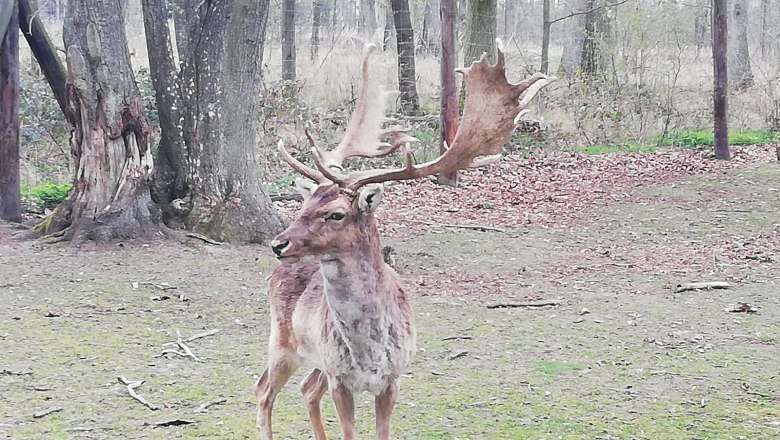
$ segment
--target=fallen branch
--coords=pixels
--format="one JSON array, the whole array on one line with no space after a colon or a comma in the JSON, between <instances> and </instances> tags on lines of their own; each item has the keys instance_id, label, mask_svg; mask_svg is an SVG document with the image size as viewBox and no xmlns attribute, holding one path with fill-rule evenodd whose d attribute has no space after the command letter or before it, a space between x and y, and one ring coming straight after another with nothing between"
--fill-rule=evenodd
<instances>
[{"instance_id":1,"label":"fallen branch","mask_svg":"<svg viewBox=\"0 0 780 440\"><path fill-rule=\"evenodd\" d=\"M713 282L698 282L682 284L677 285L674 293L679 293L687 291L698 290L707 289L705 290L718 289L727 289L731 287L729 283L720 281L715 281Z\"/></svg>"},{"instance_id":2,"label":"fallen branch","mask_svg":"<svg viewBox=\"0 0 780 440\"><path fill-rule=\"evenodd\" d=\"M63 411L63 408L59 407L50 407L43 410L35 412L32 416L37 419L45 417L50 414L58 412Z\"/></svg>"},{"instance_id":3,"label":"fallen branch","mask_svg":"<svg viewBox=\"0 0 780 440\"><path fill-rule=\"evenodd\" d=\"M486 307L489 309L504 308L513 308L532 307L557 306L561 302L553 300L551 301L543 301L521 302L497 303L487 305Z\"/></svg>"},{"instance_id":4,"label":"fallen branch","mask_svg":"<svg viewBox=\"0 0 780 440\"><path fill-rule=\"evenodd\" d=\"M160 355L155 357L161 357L167 354L175 354L184 357L190 357L197 362L201 361L200 360L185 343L181 336L179 329L177 329L176 332L177 336L177 340L174 342L164 344L167 345L175 345L179 347L183 352L172 348L163 350ZM205 337L210 335L216 333L217 330L194 336L187 340L186 342L197 339L201 337Z\"/></svg>"},{"instance_id":5,"label":"fallen branch","mask_svg":"<svg viewBox=\"0 0 780 440\"><path fill-rule=\"evenodd\" d=\"M193 232L188 232L186 235L193 238L199 239L209 244L216 245L221 245L225 244L225 243L217 241L208 237L204 235Z\"/></svg>"},{"instance_id":6,"label":"fallen branch","mask_svg":"<svg viewBox=\"0 0 780 440\"><path fill-rule=\"evenodd\" d=\"M25 375L31 375L34 373L31 371L21 371L13 370L4 369L0 370L0 375L20 376Z\"/></svg>"},{"instance_id":7,"label":"fallen branch","mask_svg":"<svg viewBox=\"0 0 780 440\"><path fill-rule=\"evenodd\" d=\"M186 339L184 342L191 342L196 340L202 338L214 335L218 333L220 329L215 329L207 331L206 332L194 335Z\"/></svg>"},{"instance_id":8,"label":"fallen branch","mask_svg":"<svg viewBox=\"0 0 780 440\"><path fill-rule=\"evenodd\" d=\"M442 341L459 340L471 340L474 338L471 336L466 336L454 335L456 336L451 336L443 338Z\"/></svg>"},{"instance_id":9,"label":"fallen branch","mask_svg":"<svg viewBox=\"0 0 780 440\"><path fill-rule=\"evenodd\" d=\"M206 412L210 406L223 404L227 402L227 399L221 398L223 399L219 399L209 402L207 402L199 406L196 412Z\"/></svg>"},{"instance_id":10,"label":"fallen branch","mask_svg":"<svg viewBox=\"0 0 780 440\"><path fill-rule=\"evenodd\" d=\"M446 228L457 228L464 229L477 230L483 232L491 232L506 233L506 230L499 228L490 226L480 225L466 225L444 224L426 221L420 220L409 220L418 223L425 224L430 226L434 226Z\"/></svg>"},{"instance_id":11,"label":"fallen branch","mask_svg":"<svg viewBox=\"0 0 780 440\"><path fill-rule=\"evenodd\" d=\"M136 400L151 410L155 411L159 409L158 406L151 403L141 396L134 391L141 386L144 382L143 380L131 382L121 375L117 378L120 384L126 385L129 395Z\"/></svg>"},{"instance_id":12,"label":"fallen branch","mask_svg":"<svg viewBox=\"0 0 780 440\"><path fill-rule=\"evenodd\" d=\"M171 419L173 420L169 420L160 422L154 424L155 427L160 427L179 426L192 424L196 423L196 422L192 420L178 419Z\"/></svg>"}]
</instances>

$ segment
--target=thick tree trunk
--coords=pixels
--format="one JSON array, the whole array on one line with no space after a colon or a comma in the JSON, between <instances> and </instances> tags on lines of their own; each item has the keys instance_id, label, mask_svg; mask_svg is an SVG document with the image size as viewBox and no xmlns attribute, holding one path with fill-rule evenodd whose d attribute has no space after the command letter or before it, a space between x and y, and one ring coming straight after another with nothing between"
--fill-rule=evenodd
<instances>
[{"instance_id":1,"label":"thick tree trunk","mask_svg":"<svg viewBox=\"0 0 780 440\"><path fill-rule=\"evenodd\" d=\"M414 38L414 33L412 28L408 0L391 0L395 25L398 57L399 85L399 89L401 93L401 110L403 114L410 115L416 115L419 111L419 103L416 85Z\"/></svg>"},{"instance_id":2,"label":"thick tree trunk","mask_svg":"<svg viewBox=\"0 0 780 440\"><path fill-rule=\"evenodd\" d=\"M174 32L176 39L176 57L181 63L187 55L190 35L190 28L193 24L195 12L197 5L197 0L176 0L171 6L173 14L174 26ZM163 21L162 19L165 15L156 16L156 21ZM167 14L167 8L159 12ZM171 39L167 38L168 42Z\"/></svg>"},{"instance_id":3,"label":"thick tree trunk","mask_svg":"<svg viewBox=\"0 0 780 440\"><path fill-rule=\"evenodd\" d=\"M543 25L542 39L541 56L541 66L540 71L545 74L547 74L549 69L549 56L550 34L551 27L550 16L550 0L543 0L543 19L542 17Z\"/></svg>"},{"instance_id":4,"label":"thick tree trunk","mask_svg":"<svg viewBox=\"0 0 780 440\"><path fill-rule=\"evenodd\" d=\"M496 22L497 7L496 0L470 0L468 3L466 44L464 59L464 66L470 65L473 61L478 59L483 53L487 53L489 60L494 61L495 54Z\"/></svg>"},{"instance_id":5,"label":"thick tree trunk","mask_svg":"<svg viewBox=\"0 0 780 440\"><path fill-rule=\"evenodd\" d=\"M713 90L714 130L715 158L729 160L730 156L728 137L727 108L728 77L727 68L727 44L728 40L727 21L727 11L726 0L713 0L712 48L713 54L714 86Z\"/></svg>"},{"instance_id":6,"label":"thick tree trunk","mask_svg":"<svg viewBox=\"0 0 780 440\"><path fill-rule=\"evenodd\" d=\"M19 14L19 26L49 85L61 109L65 114L67 103L66 82L67 82L65 69L51 40L43 24L36 13L37 6L29 0L18 0Z\"/></svg>"},{"instance_id":7,"label":"thick tree trunk","mask_svg":"<svg viewBox=\"0 0 780 440\"><path fill-rule=\"evenodd\" d=\"M582 54L585 38L585 23L586 19L585 14L581 14L559 23L557 26L564 26L567 30L568 37L564 45L560 61L557 72L557 75L562 77L574 75L579 65ZM571 0L567 3L572 11L583 11L585 7L585 0Z\"/></svg>"},{"instance_id":8,"label":"thick tree trunk","mask_svg":"<svg viewBox=\"0 0 780 440\"><path fill-rule=\"evenodd\" d=\"M729 78L732 85L739 89L750 87L753 83L753 76L750 64L750 58L748 42L748 25L747 0L735 0L731 17L734 25L729 41L730 45L729 50Z\"/></svg>"},{"instance_id":9,"label":"thick tree trunk","mask_svg":"<svg viewBox=\"0 0 780 440\"><path fill-rule=\"evenodd\" d=\"M312 32L310 43L310 58L312 61L316 60L318 55L320 38L319 35L321 21L322 11L322 0L314 0L313 9Z\"/></svg>"},{"instance_id":10,"label":"thick tree trunk","mask_svg":"<svg viewBox=\"0 0 780 440\"><path fill-rule=\"evenodd\" d=\"M153 163L150 150L149 127L130 64L130 56L127 48L123 20L118 1L73 0L66 14L63 36L68 64L66 117L73 127L70 143L71 151L75 164L74 186L69 195L36 230L48 234L60 232L65 239L72 238L74 246L86 239L103 240L115 238L150 238L162 232L159 210L150 198L149 183Z\"/></svg>"},{"instance_id":11,"label":"thick tree trunk","mask_svg":"<svg viewBox=\"0 0 780 440\"><path fill-rule=\"evenodd\" d=\"M260 72L268 11L269 0L234 0L224 7L215 8L213 3L203 3L195 13L191 34L200 36L198 45L190 45L183 61L183 69L178 76L172 61L170 41L162 45L168 33L167 23L155 22L154 18L164 7L164 0L143 0L152 79L155 88L160 115L162 138L158 153L158 165L155 177L154 198L164 209L166 222L173 227L184 227L222 241L243 242L262 242L282 231L282 223L263 189L255 155L256 139L257 98L260 94Z\"/></svg>"},{"instance_id":12,"label":"thick tree trunk","mask_svg":"<svg viewBox=\"0 0 780 440\"><path fill-rule=\"evenodd\" d=\"M452 145L458 128L459 120L457 89L454 69L456 68L455 38L454 26L455 16L455 7L454 0L441 0L440 6L441 28L441 94L440 98L441 110L440 116L441 136L440 154L444 154L447 149L445 145ZM438 184L456 187L458 183L458 171L443 173L438 176Z\"/></svg>"},{"instance_id":13,"label":"thick tree trunk","mask_svg":"<svg viewBox=\"0 0 780 440\"><path fill-rule=\"evenodd\" d=\"M585 11L589 11L585 14L584 41L579 66L584 76L591 78L604 78L606 75L609 57L608 54L611 29L607 12L607 8L602 4L604 0L585 0Z\"/></svg>"},{"instance_id":14,"label":"thick tree trunk","mask_svg":"<svg viewBox=\"0 0 780 440\"><path fill-rule=\"evenodd\" d=\"M16 8L15 0L0 0L0 39L5 35L6 31L9 26L12 16L17 14L18 12Z\"/></svg>"},{"instance_id":15,"label":"thick tree trunk","mask_svg":"<svg viewBox=\"0 0 780 440\"><path fill-rule=\"evenodd\" d=\"M282 80L290 82L294 82L296 77L296 61L295 38L295 0L283 0L282 44Z\"/></svg>"},{"instance_id":16,"label":"thick tree trunk","mask_svg":"<svg viewBox=\"0 0 780 440\"><path fill-rule=\"evenodd\" d=\"M15 1L11 0L10 4L4 4L0 0L0 6L9 8L8 20L4 24L0 16L0 29L5 28L4 32L0 34L0 218L11 221L17 222L21 221L20 178L19 171L19 72L18 13Z\"/></svg>"}]
</instances>

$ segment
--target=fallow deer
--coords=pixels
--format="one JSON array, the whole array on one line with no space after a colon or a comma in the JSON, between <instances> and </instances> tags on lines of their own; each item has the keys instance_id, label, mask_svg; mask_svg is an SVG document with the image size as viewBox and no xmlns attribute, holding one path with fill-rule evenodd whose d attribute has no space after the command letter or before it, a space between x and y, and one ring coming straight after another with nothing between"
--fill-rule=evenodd
<instances>
[{"instance_id":1,"label":"fallow deer","mask_svg":"<svg viewBox=\"0 0 780 440\"><path fill-rule=\"evenodd\" d=\"M375 169L346 173L342 162L349 157L373 158L387 155L400 149L413 139L401 127L382 128L385 122L385 102L390 92L383 91L377 78L369 73L369 56L376 48L369 44L362 62L359 95L343 139L333 151L322 151L309 136L317 169L297 161L279 141L279 152L291 167L310 180L298 179L296 183L304 198L302 209L296 220L270 244L282 264L275 268L269 278L271 325L267 368L258 380L256 391L258 410L257 425L263 439L272 440L271 415L275 397L298 367L306 362L315 368L301 384L316 440L324 440L326 436L320 413L320 401L327 389L331 392L345 440L354 440L356 436L353 393L367 391L375 396L376 439L390 439L390 420L399 390L400 377L408 367L415 351L416 332L409 300L395 271L384 262L374 213L381 200L384 182L417 179L436 174L485 165L497 159L532 97L552 79L538 73L514 86L506 81L504 54L497 49L496 64L491 66L484 55L468 68L458 70L464 77L466 88L465 108L456 136L446 152L435 160L415 166L411 152L406 152L406 166L398 169Z\"/></svg>"}]
</instances>

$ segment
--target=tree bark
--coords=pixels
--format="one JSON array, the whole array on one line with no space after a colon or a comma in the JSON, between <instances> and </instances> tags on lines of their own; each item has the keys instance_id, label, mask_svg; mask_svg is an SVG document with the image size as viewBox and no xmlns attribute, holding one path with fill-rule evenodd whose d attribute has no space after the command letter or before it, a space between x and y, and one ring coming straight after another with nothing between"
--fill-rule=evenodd
<instances>
[{"instance_id":1,"label":"tree bark","mask_svg":"<svg viewBox=\"0 0 780 440\"><path fill-rule=\"evenodd\" d=\"M563 77L573 75L577 69L581 58L585 39L585 13L571 18L567 21L566 25L568 36L567 41L563 48L560 62L557 71L557 75ZM575 11L583 11L585 7L585 0L570 0L569 4L571 9Z\"/></svg>"},{"instance_id":2,"label":"tree bark","mask_svg":"<svg viewBox=\"0 0 780 440\"><path fill-rule=\"evenodd\" d=\"M15 0L0 0L0 39L4 36L9 25L12 17L17 12Z\"/></svg>"},{"instance_id":3,"label":"tree bark","mask_svg":"<svg viewBox=\"0 0 780 440\"><path fill-rule=\"evenodd\" d=\"M591 78L605 78L609 58L608 53L609 48L607 47L610 39L611 28L606 8L600 3L604 0L585 0L585 11L589 11L585 15L584 37L583 48L581 55L579 66L584 76Z\"/></svg>"},{"instance_id":4,"label":"tree bark","mask_svg":"<svg viewBox=\"0 0 780 440\"><path fill-rule=\"evenodd\" d=\"M395 27L398 58L399 85L401 105L401 112L406 115L416 115L419 111L419 103L416 85L414 35L411 22L408 0L391 0Z\"/></svg>"},{"instance_id":5,"label":"tree bark","mask_svg":"<svg viewBox=\"0 0 780 440\"><path fill-rule=\"evenodd\" d=\"M197 6L196 0L177 0L171 5L173 14L174 26L174 33L176 37L176 56L181 64L183 58L187 55L190 36L190 28L193 24L193 19L195 14L195 10ZM165 15L157 16L156 20L161 21ZM160 13L167 13L167 9L161 10ZM168 42L171 39L167 38Z\"/></svg>"},{"instance_id":6,"label":"tree bark","mask_svg":"<svg viewBox=\"0 0 780 440\"><path fill-rule=\"evenodd\" d=\"M393 21L393 15L392 8L390 4L384 7L385 11L385 25L383 35L383 51L387 50L389 45L392 38L392 34L394 26Z\"/></svg>"},{"instance_id":7,"label":"tree bark","mask_svg":"<svg viewBox=\"0 0 780 440\"><path fill-rule=\"evenodd\" d=\"M732 19L734 26L731 28L735 31L731 34L729 52L729 78L732 85L739 89L743 89L749 87L753 84L753 76L750 64L750 58L748 42L748 25L747 0L734 0Z\"/></svg>"},{"instance_id":8,"label":"tree bark","mask_svg":"<svg viewBox=\"0 0 780 440\"><path fill-rule=\"evenodd\" d=\"M486 53L491 61L494 61L495 53L495 48L497 7L496 0L471 0L468 2L467 23L467 31L465 52L464 59L464 66L468 66L474 61L480 58L483 53Z\"/></svg>"},{"instance_id":9,"label":"tree bark","mask_svg":"<svg viewBox=\"0 0 780 440\"><path fill-rule=\"evenodd\" d=\"M319 49L319 40L320 42L319 34L321 22L322 8L322 0L314 0L313 9L312 32L310 44L310 58L313 62L317 58Z\"/></svg>"},{"instance_id":10,"label":"tree bark","mask_svg":"<svg viewBox=\"0 0 780 440\"><path fill-rule=\"evenodd\" d=\"M296 77L296 60L295 37L295 0L283 0L283 7L282 36L282 77L283 81L294 82Z\"/></svg>"},{"instance_id":11,"label":"tree bark","mask_svg":"<svg viewBox=\"0 0 780 440\"><path fill-rule=\"evenodd\" d=\"M540 69L541 73L547 74L549 69L549 55L550 33L551 26L550 17L550 0L543 0L543 19L542 17L543 24L541 58L541 67Z\"/></svg>"},{"instance_id":12,"label":"tree bark","mask_svg":"<svg viewBox=\"0 0 780 440\"><path fill-rule=\"evenodd\" d=\"M0 1L0 6L7 7L10 13L6 23L0 22L0 29L5 28L4 32L0 33L0 218L10 221L17 222L21 221L21 209L19 159L19 93L20 89L19 74L18 14L16 2L11 0L10 4Z\"/></svg>"},{"instance_id":13,"label":"tree bark","mask_svg":"<svg viewBox=\"0 0 780 440\"><path fill-rule=\"evenodd\" d=\"M440 103L441 107L440 119L441 135L440 153L444 154L447 149L445 145L452 145L457 131L459 122L457 90L455 75L456 62L454 25L455 17L455 7L454 0L441 0L440 6L441 28L441 65L440 69L441 81ZM438 179L439 184L456 187L458 183L458 171L439 174Z\"/></svg>"},{"instance_id":14,"label":"tree bark","mask_svg":"<svg viewBox=\"0 0 780 440\"><path fill-rule=\"evenodd\" d=\"M130 55L126 43L123 17L117 1L73 0L66 13L63 33L68 71L66 90L67 96L66 118L74 128L69 143L76 170L73 188L64 202L58 205L50 216L36 227L36 231L48 234L60 232L65 239L72 239L72 245L76 247L85 239L104 240L116 238L151 238L162 232L159 210L150 198L149 183L153 165L150 148L150 130L130 64Z\"/></svg>"},{"instance_id":15,"label":"tree bark","mask_svg":"<svg viewBox=\"0 0 780 440\"><path fill-rule=\"evenodd\" d=\"M221 241L240 242L265 242L284 228L262 186L262 181L256 161L256 125L258 106L256 97L260 95L260 74L269 0L234 0L225 5L215 2L203 2L195 12L191 35L199 35L199 45L191 44L178 75L172 61L170 41L162 45L169 34L167 24L155 21L166 0L143 0L151 76L156 93L161 124L161 139L157 159L159 163L155 175L154 198L163 208L166 222L172 227L183 227Z\"/></svg>"},{"instance_id":16,"label":"tree bark","mask_svg":"<svg viewBox=\"0 0 780 440\"><path fill-rule=\"evenodd\" d=\"M769 6L769 0L761 0L761 8L762 12L761 17L760 46L760 51L762 60L766 60L769 56L769 51L770 47L768 43L769 33L770 33L771 13Z\"/></svg>"},{"instance_id":17,"label":"tree bark","mask_svg":"<svg viewBox=\"0 0 780 440\"><path fill-rule=\"evenodd\" d=\"M19 26L49 85L62 111L66 113L67 100L66 85L67 80L64 66L45 28L38 15L33 15L38 8L29 0L18 0L19 16Z\"/></svg>"},{"instance_id":18,"label":"tree bark","mask_svg":"<svg viewBox=\"0 0 780 440\"><path fill-rule=\"evenodd\" d=\"M714 85L713 90L714 130L715 158L729 160L730 156L728 138L727 107L728 78L727 59L727 47L728 37L726 0L713 0L712 46L713 56Z\"/></svg>"}]
</instances>

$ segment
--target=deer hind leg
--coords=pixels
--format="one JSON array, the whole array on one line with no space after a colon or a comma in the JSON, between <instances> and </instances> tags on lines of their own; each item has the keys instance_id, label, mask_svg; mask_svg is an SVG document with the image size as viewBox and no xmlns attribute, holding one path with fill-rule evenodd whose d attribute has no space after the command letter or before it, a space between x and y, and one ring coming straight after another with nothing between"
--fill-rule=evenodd
<instances>
[{"instance_id":1,"label":"deer hind leg","mask_svg":"<svg viewBox=\"0 0 780 440\"><path fill-rule=\"evenodd\" d=\"M297 362L294 353L287 352L277 356L273 356L269 362L269 366L263 373L257 383L255 393L257 397L257 406L258 410L257 421L257 427L260 431L262 440L273 440L271 417L273 406L276 396L297 368Z\"/></svg>"},{"instance_id":2,"label":"deer hind leg","mask_svg":"<svg viewBox=\"0 0 780 440\"><path fill-rule=\"evenodd\" d=\"M301 391L306 401L309 415L313 428L316 440L326 440L326 436L321 416L320 406L320 402L327 389L328 383L325 375L320 369L314 369L301 384Z\"/></svg>"},{"instance_id":3,"label":"deer hind leg","mask_svg":"<svg viewBox=\"0 0 780 440\"><path fill-rule=\"evenodd\" d=\"M338 418L342 428L343 436L343 440L356 440L356 435L354 413L354 400L352 392L342 384L336 382L335 386L331 386L331 393L337 412Z\"/></svg>"},{"instance_id":4,"label":"deer hind leg","mask_svg":"<svg viewBox=\"0 0 780 440\"><path fill-rule=\"evenodd\" d=\"M398 391L398 384L392 384L384 391L375 397L376 434L377 440L390 440L390 426L393 409L397 399Z\"/></svg>"}]
</instances>

